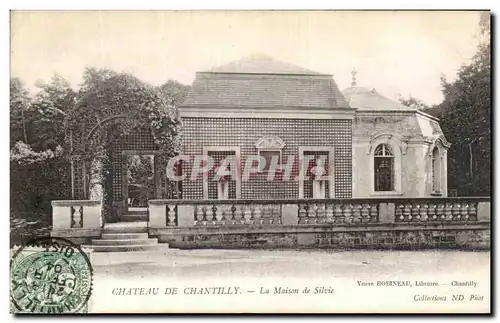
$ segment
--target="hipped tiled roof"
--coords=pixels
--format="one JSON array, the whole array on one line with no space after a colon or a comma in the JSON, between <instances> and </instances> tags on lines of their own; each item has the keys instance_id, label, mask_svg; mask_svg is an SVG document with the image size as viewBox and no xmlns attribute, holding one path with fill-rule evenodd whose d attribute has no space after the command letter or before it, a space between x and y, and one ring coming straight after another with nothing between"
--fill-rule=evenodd
<instances>
[{"instance_id":1,"label":"hipped tiled roof","mask_svg":"<svg viewBox=\"0 0 500 323\"><path fill-rule=\"evenodd\" d=\"M350 107L359 110L366 110L389 111L412 110L416 110L409 107L404 106L398 102L392 100L385 97L381 95L374 89L370 89L362 87L358 87L354 86L346 89L343 92L343 94L348 103Z\"/></svg>"},{"instance_id":2,"label":"hipped tiled roof","mask_svg":"<svg viewBox=\"0 0 500 323\"><path fill-rule=\"evenodd\" d=\"M184 107L195 106L208 106L236 108L241 107L258 107L262 108L283 107L334 108L348 108L347 103L331 75L318 73L271 59L259 57L241 60L204 72L199 72L183 104Z\"/></svg>"},{"instance_id":3,"label":"hipped tiled roof","mask_svg":"<svg viewBox=\"0 0 500 323\"><path fill-rule=\"evenodd\" d=\"M211 69L205 72L218 73L243 74L270 74L277 75L281 74L288 75L329 75L327 74L323 74L284 62L279 61L267 56L258 54L256 55L252 55L248 57Z\"/></svg>"}]
</instances>

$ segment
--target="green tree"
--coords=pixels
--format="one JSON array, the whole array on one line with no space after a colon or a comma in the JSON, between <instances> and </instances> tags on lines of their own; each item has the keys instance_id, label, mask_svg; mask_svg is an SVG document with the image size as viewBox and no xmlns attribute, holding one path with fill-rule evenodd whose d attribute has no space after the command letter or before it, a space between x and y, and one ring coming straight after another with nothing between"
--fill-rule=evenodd
<instances>
[{"instance_id":1,"label":"green tree","mask_svg":"<svg viewBox=\"0 0 500 323\"><path fill-rule=\"evenodd\" d=\"M461 67L455 81L449 82L442 77L442 91L445 99L440 106L441 110L441 122L442 128L447 138L452 144L448 154L449 184L450 188L456 187L460 195L489 195L491 191L491 97L490 29L490 19L489 12L481 14L479 25L481 30L480 41L477 52L470 63Z\"/></svg>"}]
</instances>

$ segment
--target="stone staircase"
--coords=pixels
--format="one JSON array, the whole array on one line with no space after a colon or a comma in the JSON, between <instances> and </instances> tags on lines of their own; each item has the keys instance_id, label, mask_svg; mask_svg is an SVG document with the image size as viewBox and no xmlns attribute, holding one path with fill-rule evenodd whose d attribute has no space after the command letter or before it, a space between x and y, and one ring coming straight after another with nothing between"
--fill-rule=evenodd
<instances>
[{"instance_id":1,"label":"stone staircase","mask_svg":"<svg viewBox=\"0 0 500 323\"><path fill-rule=\"evenodd\" d=\"M105 224L100 239L93 239L90 245L86 245L82 247L93 249L96 252L116 252L139 251L165 251L169 249L169 245L166 243L158 243L158 238L149 238L147 226L147 211L130 210L130 212L134 211L134 213L130 213L122 216L122 222Z\"/></svg>"},{"instance_id":2,"label":"stone staircase","mask_svg":"<svg viewBox=\"0 0 500 323\"><path fill-rule=\"evenodd\" d=\"M135 207L130 207L128 211L128 213L122 215L121 217L121 221L124 222L131 222L142 221L147 222L148 220L148 212L147 208Z\"/></svg>"}]
</instances>

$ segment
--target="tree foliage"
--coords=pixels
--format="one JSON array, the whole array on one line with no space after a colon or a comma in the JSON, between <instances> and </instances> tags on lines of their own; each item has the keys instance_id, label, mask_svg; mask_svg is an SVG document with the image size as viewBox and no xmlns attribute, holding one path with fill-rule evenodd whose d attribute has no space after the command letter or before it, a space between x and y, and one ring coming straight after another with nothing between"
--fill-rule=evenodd
<instances>
[{"instance_id":1,"label":"tree foliage","mask_svg":"<svg viewBox=\"0 0 500 323\"><path fill-rule=\"evenodd\" d=\"M399 98L399 102L403 105L410 108L420 110L424 110L429 108L430 107L421 100L411 96L407 99L403 98L404 97Z\"/></svg>"},{"instance_id":2,"label":"tree foliage","mask_svg":"<svg viewBox=\"0 0 500 323\"><path fill-rule=\"evenodd\" d=\"M150 127L156 142L167 156L179 150L177 136L180 131L180 121L173 105L183 100L184 87L173 80L160 87L151 86L128 74L122 74L106 69L87 68L84 72L82 84L76 90L72 89L68 81L56 74L49 82L37 84L38 92L32 96L19 78L12 78L10 85L10 106L11 154L10 158L11 186L11 223L16 226L20 224L34 221L47 227L50 222L51 200L71 198L71 180L69 156L79 150L89 159L98 156L107 157L106 146L113 132L99 123L106 118L120 112L128 112L128 117L115 124L113 130L122 133L129 133L142 126ZM104 174L109 173L111 167L108 162L99 170ZM95 135L87 138L88 130L96 127ZM84 151L81 145L91 150Z\"/></svg>"},{"instance_id":3,"label":"tree foliage","mask_svg":"<svg viewBox=\"0 0 500 323\"><path fill-rule=\"evenodd\" d=\"M12 148L16 142L21 141L28 142L27 133L27 115L31 102L31 98L28 91L21 80L17 78L12 78L10 84L10 147Z\"/></svg>"},{"instance_id":4,"label":"tree foliage","mask_svg":"<svg viewBox=\"0 0 500 323\"><path fill-rule=\"evenodd\" d=\"M482 15L480 20L481 36L477 52L470 63L461 67L455 81L449 82L442 77L442 90L445 100L440 104L441 114L441 126L447 138L452 144L448 154L449 186L457 188L460 195L490 195L491 186L491 77L489 13Z\"/></svg>"},{"instance_id":5,"label":"tree foliage","mask_svg":"<svg viewBox=\"0 0 500 323\"><path fill-rule=\"evenodd\" d=\"M166 102L174 106L178 106L182 104L190 88L190 86L182 84L176 81L172 80L168 80L167 82L159 86L158 89L163 97L168 101Z\"/></svg>"},{"instance_id":6,"label":"tree foliage","mask_svg":"<svg viewBox=\"0 0 500 323\"><path fill-rule=\"evenodd\" d=\"M79 128L79 133L73 135L74 149L80 149L85 153L93 153L99 145L105 144L109 140L110 130L114 133L130 133L140 127L149 127L157 143L165 154L172 155L179 150L177 136L180 131L180 123L175 106L169 103L173 101L176 94L169 97L166 93L162 93L156 88L144 82L129 74L123 73L118 73L105 69L87 68L84 73L84 80L76 99L76 106L67 117L67 126L72 129ZM113 129L107 127L110 123L103 124L113 117L121 115L125 117L117 120ZM85 147L77 145L86 145L90 150L85 152ZM88 136L94 128L93 136Z\"/></svg>"}]
</instances>

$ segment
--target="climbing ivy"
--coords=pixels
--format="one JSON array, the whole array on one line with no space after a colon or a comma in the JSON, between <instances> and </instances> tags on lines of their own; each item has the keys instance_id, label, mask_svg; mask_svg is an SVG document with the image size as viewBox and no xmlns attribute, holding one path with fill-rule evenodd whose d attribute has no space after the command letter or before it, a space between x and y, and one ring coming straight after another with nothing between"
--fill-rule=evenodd
<instances>
[{"instance_id":1,"label":"climbing ivy","mask_svg":"<svg viewBox=\"0 0 500 323\"><path fill-rule=\"evenodd\" d=\"M66 145L72 155L78 155L82 157L87 169L91 170L88 176L94 176L103 187L104 212L109 214L111 207L112 184L111 179L111 143L114 137L130 134L140 129L149 128L159 149L159 161L166 164L167 159L178 153L180 148L179 137L181 130L181 122L175 107L168 103L164 95L156 88L127 73L118 73L105 69L87 68L84 73L84 81L77 94L75 108L68 112L65 124L67 136Z\"/></svg>"}]
</instances>

